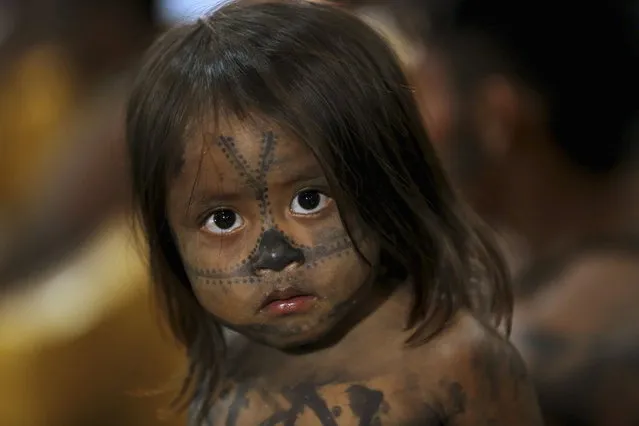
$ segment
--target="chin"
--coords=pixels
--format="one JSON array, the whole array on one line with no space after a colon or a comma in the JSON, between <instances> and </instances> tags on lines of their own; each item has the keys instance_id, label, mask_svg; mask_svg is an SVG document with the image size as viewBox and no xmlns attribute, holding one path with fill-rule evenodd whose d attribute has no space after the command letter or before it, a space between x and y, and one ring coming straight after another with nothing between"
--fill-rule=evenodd
<instances>
[{"instance_id":1,"label":"chin","mask_svg":"<svg viewBox=\"0 0 639 426\"><path fill-rule=\"evenodd\" d=\"M282 350L291 352L300 351L311 350L323 345L330 330L323 327L319 327L287 336L279 336L273 339L270 343L271 346Z\"/></svg>"},{"instance_id":2,"label":"chin","mask_svg":"<svg viewBox=\"0 0 639 426\"><path fill-rule=\"evenodd\" d=\"M319 345L323 342L330 333L335 323L329 319L319 320L317 318L295 318L292 316L256 324L244 325L232 328L236 331L255 341L283 351L290 351L301 350L301 348Z\"/></svg>"}]
</instances>

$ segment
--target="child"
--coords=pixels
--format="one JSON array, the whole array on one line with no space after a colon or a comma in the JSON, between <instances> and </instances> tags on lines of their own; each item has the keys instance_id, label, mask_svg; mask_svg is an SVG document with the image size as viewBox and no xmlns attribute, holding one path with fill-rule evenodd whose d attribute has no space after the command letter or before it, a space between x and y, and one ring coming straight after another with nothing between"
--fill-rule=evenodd
<instances>
[{"instance_id":1,"label":"child","mask_svg":"<svg viewBox=\"0 0 639 426\"><path fill-rule=\"evenodd\" d=\"M537 404L518 353L492 327L509 326L512 299L503 265L486 235L474 224L447 183L422 124L412 94L391 51L374 31L347 13L317 2L237 2L225 6L195 23L176 27L161 37L151 49L133 91L127 121L134 187L150 249L150 265L173 330L189 351L190 369L186 385L191 389L192 424L259 425L540 425ZM238 333L227 349L222 326Z\"/></svg>"}]
</instances>

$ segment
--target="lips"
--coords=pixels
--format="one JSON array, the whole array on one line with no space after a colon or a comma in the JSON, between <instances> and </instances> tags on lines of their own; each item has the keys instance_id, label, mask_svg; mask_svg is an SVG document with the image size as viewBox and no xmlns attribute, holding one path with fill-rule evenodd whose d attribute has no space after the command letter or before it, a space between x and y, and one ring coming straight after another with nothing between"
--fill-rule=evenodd
<instances>
[{"instance_id":1,"label":"lips","mask_svg":"<svg viewBox=\"0 0 639 426\"><path fill-rule=\"evenodd\" d=\"M290 287L282 290L276 290L270 293L263 301L260 308L260 311L277 316L293 314L306 312L312 307L313 303L317 300L317 296L311 293L302 291L299 289L294 287Z\"/></svg>"}]
</instances>

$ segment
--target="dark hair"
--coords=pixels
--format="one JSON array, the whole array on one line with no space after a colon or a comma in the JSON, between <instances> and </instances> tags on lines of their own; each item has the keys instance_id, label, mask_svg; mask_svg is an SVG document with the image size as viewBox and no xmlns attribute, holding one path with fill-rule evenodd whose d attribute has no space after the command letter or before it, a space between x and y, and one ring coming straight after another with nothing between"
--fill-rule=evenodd
<instances>
[{"instance_id":1,"label":"dark hair","mask_svg":"<svg viewBox=\"0 0 639 426\"><path fill-rule=\"evenodd\" d=\"M557 145L571 162L591 173L606 173L624 164L630 158L635 144L639 106L639 36L637 15L639 8L634 0L602 0L576 3L547 0L526 0L511 2L496 0L403 0L388 7L388 11L407 24L413 36L418 35L424 43L440 51L445 59L452 61L452 69L457 81L467 88L488 73L496 71L510 73L541 94L548 112L550 127Z\"/></svg>"},{"instance_id":2,"label":"dark hair","mask_svg":"<svg viewBox=\"0 0 639 426\"><path fill-rule=\"evenodd\" d=\"M235 2L198 21L169 30L151 48L135 84L128 108L127 131L134 189L149 247L150 265L160 302L167 315L174 333L187 348L191 366L187 380L207 405L218 394L223 376L224 340L219 326L199 304L192 291L167 219L167 190L180 164L185 135L198 121L222 114L243 119L266 117L309 146L321 164L344 219L354 215L379 236L384 252L413 279L415 298L409 313L409 326L414 331L407 344L421 344L443 328L458 308L475 308L475 291L482 287L495 326L504 325L509 331L513 300L505 266L487 233L456 197L446 179L424 129L411 90L392 52L375 32L353 16L330 6L305 2Z\"/></svg>"}]
</instances>

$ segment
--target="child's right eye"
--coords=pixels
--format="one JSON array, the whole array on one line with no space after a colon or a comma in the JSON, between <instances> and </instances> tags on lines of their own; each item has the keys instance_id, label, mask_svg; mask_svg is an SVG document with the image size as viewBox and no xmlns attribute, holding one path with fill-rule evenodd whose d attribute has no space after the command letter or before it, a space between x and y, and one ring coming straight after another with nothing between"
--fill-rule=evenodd
<instances>
[{"instance_id":1,"label":"child's right eye","mask_svg":"<svg viewBox=\"0 0 639 426\"><path fill-rule=\"evenodd\" d=\"M204 227L207 231L217 235L222 235L229 234L241 228L244 224L244 220L239 214L232 210L227 208L221 208L212 212L212 213L206 220Z\"/></svg>"}]
</instances>

